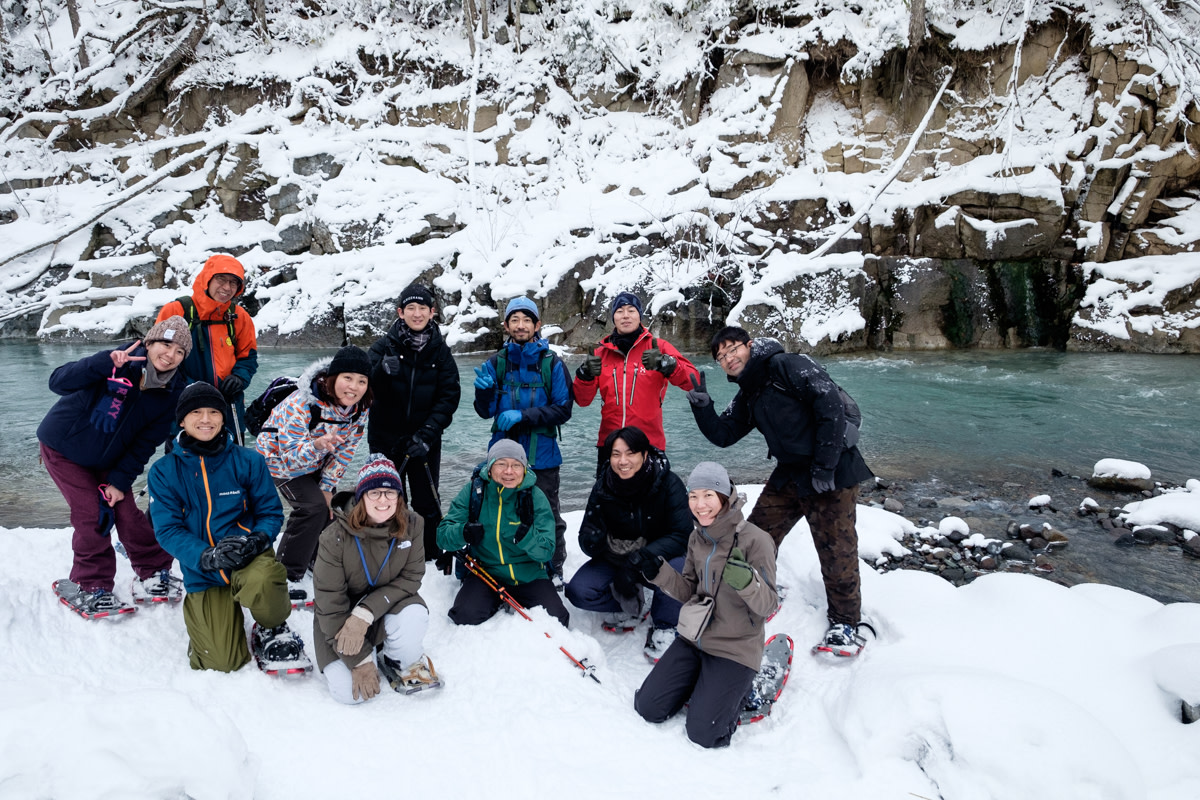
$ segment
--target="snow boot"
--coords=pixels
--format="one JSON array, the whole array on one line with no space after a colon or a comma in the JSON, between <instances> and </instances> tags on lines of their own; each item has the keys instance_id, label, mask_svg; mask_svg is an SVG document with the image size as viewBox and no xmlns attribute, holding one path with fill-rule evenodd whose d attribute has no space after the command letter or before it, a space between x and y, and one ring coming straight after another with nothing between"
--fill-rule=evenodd
<instances>
[{"instance_id":1,"label":"snow boot","mask_svg":"<svg viewBox=\"0 0 1200 800\"><path fill-rule=\"evenodd\" d=\"M182 600L184 592L182 579L172 574L170 569L164 569L147 578L143 579L133 579L131 587L131 595L134 602L139 604L146 603L177 603Z\"/></svg>"},{"instance_id":2,"label":"snow boot","mask_svg":"<svg viewBox=\"0 0 1200 800\"><path fill-rule=\"evenodd\" d=\"M869 623L861 622L854 626L848 624L835 622L831 623L822 640L812 648L813 655L826 654L838 657L851 658L857 656L865 646L867 642L866 634L870 633L871 639L875 638L875 630Z\"/></svg>"},{"instance_id":3,"label":"snow boot","mask_svg":"<svg viewBox=\"0 0 1200 800\"><path fill-rule=\"evenodd\" d=\"M657 663L676 638L677 634L676 628L672 627L666 628L651 627L648 633L643 652L647 659L652 663Z\"/></svg>"},{"instance_id":4,"label":"snow boot","mask_svg":"<svg viewBox=\"0 0 1200 800\"><path fill-rule=\"evenodd\" d=\"M124 604L110 591L99 588L85 590L77 584L67 579L59 579L52 584L52 588L62 604L81 617L90 620L106 618L117 619L137 611L135 606Z\"/></svg>"},{"instance_id":5,"label":"snow boot","mask_svg":"<svg viewBox=\"0 0 1200 800\"><path fill-rule=\"evenodd\" d=\"M402 669L396 661L381 653L378 660L378 668L395 692L407 695L431 689L441 688L443 684L430 659L424 654L406 668Z\"/></svg>"},{"instance_id":6,"label":"snow boot","mask_svg":"<svg viewBox=\"0 0 1200 800\"><path fill-rule=\"evenodd\" d=\"M305 654L303 641L299 635L291 631L286 622L275 628L266 629L255 623L251 631L251 649L257 665L266 674L279 677L297 677L305 675L312 670L312 663Z\"/></svg>"}]
</instances>

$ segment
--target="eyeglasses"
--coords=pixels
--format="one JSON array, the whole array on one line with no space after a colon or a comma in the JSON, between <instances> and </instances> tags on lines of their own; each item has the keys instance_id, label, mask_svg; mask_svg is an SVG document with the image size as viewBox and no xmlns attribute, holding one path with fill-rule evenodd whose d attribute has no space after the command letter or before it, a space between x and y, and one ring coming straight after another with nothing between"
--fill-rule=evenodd
<instances>
[{"instance_id":1,"label":"eyeglasses","mask_svg":"<svg viewBox=\"0 0 1200 800\"><path fill-rule=\"evenodd\" d=\"M717 355L716 360L719 365L724 365L725 361L737 350L745 346L745 343L739 342L730 347L723 352Z\"/></svg>"},{"instance_id":2,"label":"eyeglasses","mask_svg":"<svg viewBox=\"0 0 1200 800\"><path fill-rule=\"evenodd\" d=\"M382 500L380 499L395 500L398 496L398 490L382 489L375 489L367 491L366 494L367 498L371 500Z\"/></svg>"},{"instance_id":3,"label":"eyeglasses","mask_svg":"<svg viewBox=\"0 0 1200 800\"><path fill-rule=\"evenodd\" d=\"M241 280L236 277L236 276L228 274L218 274L211 278L210 283L226 285L237 287L241 285Z\"/></svg>"}]
</instances>

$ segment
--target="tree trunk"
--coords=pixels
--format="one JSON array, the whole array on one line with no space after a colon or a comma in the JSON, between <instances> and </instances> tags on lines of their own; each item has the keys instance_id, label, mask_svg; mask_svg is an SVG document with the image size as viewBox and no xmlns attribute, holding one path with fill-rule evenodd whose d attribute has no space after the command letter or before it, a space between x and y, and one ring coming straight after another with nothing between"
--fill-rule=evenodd
<instances>
[{"instance_id":1,"label":"tree trunk","mask_svg":"<svg viewBox=\"0 0 1200 800\"><path fill-rule=\"evenodd\" d=\"M924 39L926 31L925 16L926 0L909 0L910 6L909 41L905 64L904 81L901 92L902 101L908 100L911 96L915 79L920 46Z\"/></svg>"},{"instance_id":2,"label":"tree trunk","mask_svg":"<svg viewBox=\"0 0 1200 800\"><path fill-rule=\"evenodd\" d=\"M79 37L80 23L77 0L67 0L67 7L70 24L71 24L73 37L78 40L78 59L81 70L86 70L90 64L84 39Z\"/></svg>"}]
</instances>

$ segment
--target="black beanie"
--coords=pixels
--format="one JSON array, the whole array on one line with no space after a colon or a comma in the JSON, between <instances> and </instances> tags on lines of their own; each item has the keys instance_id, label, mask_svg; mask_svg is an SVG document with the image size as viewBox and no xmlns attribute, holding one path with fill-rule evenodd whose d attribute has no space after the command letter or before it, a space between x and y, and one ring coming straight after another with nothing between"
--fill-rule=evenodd
<instances>
[{"instance_id":1,"label":"black beanie","mask_svg":"<svg viewBox=\"0 0 1200 800\"><path fill-rule=\"evenodd\" d=\"M432 308L437 304L433 294L429 289L422 285L414 283L405 288L401 293L398 304L399 308L403 308L409 304L415 302L426 306Z\"/></svg>"},{"instance_id":2,"label":"black beanie","mask_svg":"<svg viewBox=\"0 0 1200 800\"><path fill-rule=\"evenodd\" d=\"M357 346L349 345L338 350L330 363L327 374L331 377L335 377L339 374L346 373L357 373L368 377L371 372L371 365L367 353Z\"/></svg>"},{"instance_id":3,"label":"black beanie","mask_svg":"<svg viewBox=\"0 0 1200 800\"><path fill-rule=\"evenodd\" d=\"M175 416L177 424L181 425L185 417L193 411L202 408L210 408L220 411L224 416L227 412L228 405L220 392L211 384L202 381L189 384L180 395L177 405Z\"/></svg>"}]
</instances>

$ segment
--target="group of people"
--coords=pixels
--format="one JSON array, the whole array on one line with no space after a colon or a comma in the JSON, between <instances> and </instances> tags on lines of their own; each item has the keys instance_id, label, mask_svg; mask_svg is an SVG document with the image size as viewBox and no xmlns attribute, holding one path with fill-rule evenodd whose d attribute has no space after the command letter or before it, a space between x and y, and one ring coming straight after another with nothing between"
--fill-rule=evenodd
<instances>
[{"instance_id":1,"label":"group of people","mask_svg":"<svg viewBox=\"0 0 1200 800\"><path fill-rule=\"evenodd\" d=\"M182 600L192 668L234 671L254 659L269 673L311 670L302 639L286 624L293 607L313 606L316 663L337 701L358 704L380 693L380 674L397 691L412 692L441 685L423 642L430 613L419 592L429 560L450 575L456 553L461 586L447 614L455 624L480 625L500 609L499 585L516 601L570 624L563 596L576 608L601 614L604 629L629 632L650 616L644 653L656 664L635 696L635 709L646 720L661 723L688 705L687 736L705 747L728 745L762 660L765 620L780 604L774 560L785 535L804 516L812 529L828 599L829 630L813 650L850 657L863 645L855 517L858 482L870 477L838 387L811 357L785 353L777 341L728 326L712 337L711 354L739 391L726 410L716 412L699 369L645 325L640 297L622 291L608 307L613 328L572 375L542 335L538 306L523 296L508 302L503 318L506 344L475 370L473 410L492 425L486 456L443 513L438 490L442 437L460 403L459 369L435 322L437 303L430 289L415 284L403 290L392 327L366 351L349 345L310 366L257 430L247 431L244 391L258 369L254 325L237 300L245 289L245 271L234 257L215 254L202 268L190 295L168 304L142 340L60 366L49 382L60 397L38 428L42 462L70 505L74 561L69 579L55 582L61 598L86 617L125 609L113 591L116 563L109 533L113 525L135 572L133 600ZM725 448L757 427L778 463L750 516L724 466L701 461L684 481L670 469L661 408L669 383L686 392L699 429L711 443ZM577 539L587 561L565 580L566 530L559 504L561 425L600 396L596 475ZM149 517L134 502L132 484L164 441L168 451L148 471ZM338 489L365 433L370 453L351 492ZM254 619L248 647L242 608ZM291 508L285 527L281 496Z\"/></svg>"}]
</instances>

